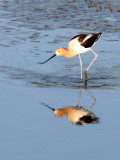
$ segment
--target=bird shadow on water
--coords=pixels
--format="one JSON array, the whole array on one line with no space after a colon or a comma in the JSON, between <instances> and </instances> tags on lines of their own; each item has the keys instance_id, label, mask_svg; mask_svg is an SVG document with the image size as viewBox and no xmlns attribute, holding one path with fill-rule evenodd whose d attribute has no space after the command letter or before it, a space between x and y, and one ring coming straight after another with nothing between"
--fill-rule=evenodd
<instances>
[{"instance_id":1,"label":"bird shadow on water","mask_svg":"<svg viewBox=\"0 0 120 160\"><path fill-rule=\"evenodd\" d=\"M80 92L77 104L76 106L65 106L61 108L53 108L49 105L42 102L40 102L42 106L44 106L53 111L54 116L56 117L60 117L64 115L66 115L68 120L73 124L79 125L92 124L99 123L100 118L95 115L91 110L92 110L96 103L96 99L87 88L86 91L91 98L92 98L93 102L94 103L90 104L89 109L84 109L87 108L79 105L80 103L81 96L82 94L82 90L80 86Z\"/></svg>"}]
</instances>

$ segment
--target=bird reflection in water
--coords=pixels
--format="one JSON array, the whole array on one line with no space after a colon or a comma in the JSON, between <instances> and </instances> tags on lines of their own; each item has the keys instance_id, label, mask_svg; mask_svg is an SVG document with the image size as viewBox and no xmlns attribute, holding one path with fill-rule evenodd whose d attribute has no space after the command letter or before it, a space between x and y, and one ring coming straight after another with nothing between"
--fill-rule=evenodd
<instances>
[{"instance_id":1,"label":"bird reflection in water","mask_svg":"<svg viewBox=\"0 0 120 160\"><path fill-rule=\"evenodd\" d=\"M76 107L71 106L67 106L62 108L58 108L54 109L54 108L47 106L49 105L43 104L47 107L52 110L53 110L54 114L56 117L60 117L64 115L66 115L69 121L73 123L73 124L82 125L93 123L94 125L94 123L98 123L99 122L99 118L92 112L91 111L92 107L95 105L96 101L97 100L93 97L95 96L92 96L91 92L88 91L88 89L86 89L87 91L94 101L90 107L90 109L84 109L83 107L79 107L79 105L81 94L81 90L80 88L80 93L78 103Z\"/></svg>"}]
</instances>

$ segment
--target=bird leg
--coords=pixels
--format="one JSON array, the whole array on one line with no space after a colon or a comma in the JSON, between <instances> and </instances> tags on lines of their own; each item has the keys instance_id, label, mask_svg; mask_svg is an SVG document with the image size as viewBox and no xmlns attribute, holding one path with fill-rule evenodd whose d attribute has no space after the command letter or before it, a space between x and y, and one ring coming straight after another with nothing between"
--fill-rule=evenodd
<instances>
[{"instance_id":1,"label":"bird leg","mask_svg":"<svg viewBox=\"0 0 120 160\"><path fill-rule=\"evenodd\" d=\"M79 55L80 62L81 70L81 81L82 79L82 60L80 54Z\"/></svg>"},{"instance_id":2,"label":"bird leg","mask_svg":"<svg viewBox=\"0 0 120 160\"><path fill-rule=\"evenodd\" d=\"M84 88L87 89L87 78L86 80L87 77L84 78L86 79L84 83ZM85 76L87 76L86 74Z\"/></svg>"},{"instance_id":3,"label":"bird leg","mask_svg":"<svg viewBox=\"0 0 120 160\"><path fill-rule=\"evenodd\" d=\"M90 50L94 53L95 57L88 67L85 72L85 78L87 81L87 72L90 68L91 66L97 58L98 57L97 53L95 53L91 48Z\"/></svg>"},{"instance_id":4,"label":"bird leg","mask_svg":"<svg viewBox=\"0 0 120 160\"><path fill-rule=\"evenodd\" d=\"M81 97L82 92L81 91L81 86L80 88L80 92L78 102L76 107L79 107L79 105Z\"/></svg>"},{"instance_id":5,"label":"bird leg","mask_svg":"<svg viewBox=\"0 0 120 160\"><path fill-rule=\"evenodd\" d=\"M85 71L85 78L87 81L87 71Z\"/></svg>"},{"instance_id":6,"label":"bird leg","mask_svg":"<svg viewBox=\"0 0 120 160\"><path fill-rule=\"evenodd\" d=\"M89 94L91 96L94 102L92 104L89 110L89 111L94 107L96 103L96 99L87 88L88 95Z\"/></svg>"}]
</instances>

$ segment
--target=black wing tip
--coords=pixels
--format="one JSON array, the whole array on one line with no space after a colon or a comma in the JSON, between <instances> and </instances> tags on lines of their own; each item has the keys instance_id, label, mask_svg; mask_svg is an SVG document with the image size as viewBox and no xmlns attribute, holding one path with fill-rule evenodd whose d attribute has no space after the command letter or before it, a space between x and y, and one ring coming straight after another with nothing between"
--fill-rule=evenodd
<instances>
[{"instance_id":1,"label":"black wing tip","mask_svg":"<svg viewBox=\"0 0 120 160\"><path fill-rule=\"evenodd\" d=\"M101 36L102 32L96 32L98 33L94 33L96 34L100 36Z\"/></svg>"},{"instance_id":2,"label":"black wing tip","mask_svg":"<svg viewBox=\"0 0 120 160\"><path fill-rule=\"evenodd\" d=\"M103 32L97 32L95 33L91 33L90 38L88 35L88 39L87 39L81 43L82 46L86 48L88 48L92 47L95 43L100 37L102 33Z\"/></svg>"},{"instance_id":3,"label":"black wing tip","mask_svg":"<svg viewBox=\"0 0 120 160\"><path fill-rule=\"evenodd\" d=\"M96 40L98 40L102 33L103 32L99 32L98 34L97 32L97 36Z\"/></svg>"}]
</instances>

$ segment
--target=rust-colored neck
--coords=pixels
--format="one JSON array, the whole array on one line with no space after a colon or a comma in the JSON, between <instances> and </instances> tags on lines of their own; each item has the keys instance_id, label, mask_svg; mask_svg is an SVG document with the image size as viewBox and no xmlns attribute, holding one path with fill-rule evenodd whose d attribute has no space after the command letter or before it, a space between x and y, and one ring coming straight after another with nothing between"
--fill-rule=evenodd
<instances>
[{"instance_id":1,"label":"rust-colored neck","mask_svg":"<svg viewBox=\"0 0 120 160\"><path fill-rule=\"evenodd\" d=\"M72 112L70 111L74 109L71 107L64 107L66 108L61 108L55 109L55 113L54 111L55 116L60 117L66 114L66 115L70 112Z\"/></svg>"},{"instance_id":2,"label":"rust-colored neck","mask_svg":"<svg viewBox=\"0 0 120 160\"><path fill-rule=\"evenodd\" d=\"M57 49L56 52L58 54L55 54L59 56L72 57L76 55L73 50L70 50L63 47L61 47Z\"/></svg>"},{"instance_id":3,"label":"rust-colored neck","mask_svg":"<svg viewBox=\"0 0 120 160\"><path fill-rule=\"evenodd\" d=\"M62 56L68 57L69 58L74 56L74 52L69 50L65 48L64 47L62 54Z\"/></svg>"}]
</instances>

